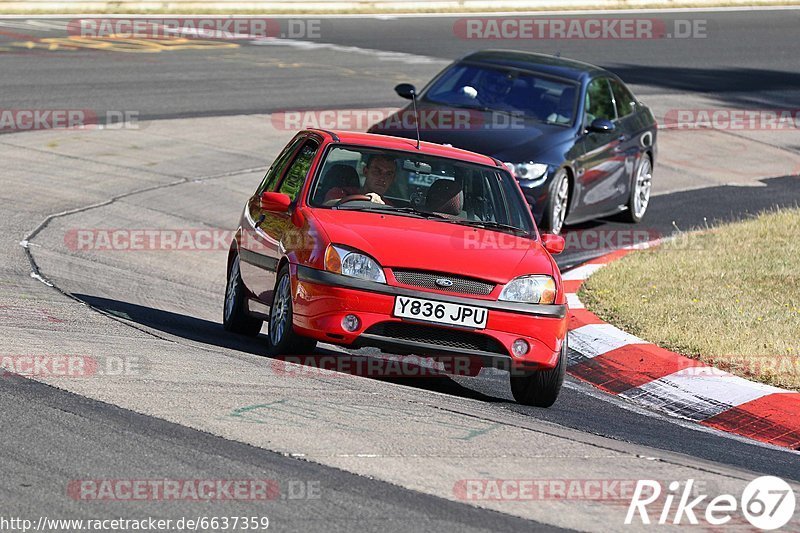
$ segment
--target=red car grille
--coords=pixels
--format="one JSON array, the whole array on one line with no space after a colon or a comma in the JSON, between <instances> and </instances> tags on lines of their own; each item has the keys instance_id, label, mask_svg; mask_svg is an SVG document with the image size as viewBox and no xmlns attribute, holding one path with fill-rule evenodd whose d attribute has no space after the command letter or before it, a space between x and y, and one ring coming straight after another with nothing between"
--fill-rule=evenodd
<instances>
[{"instance_id":1,"label":"red car grille","mask_svg":"<svg viewBox=\"0 0 800 533\"><path fill-rule=\"evenodd\" d=\"M407 285L429 289L435 289L448 292L472 295L488 295L494 290L495 284L487 282L459 276L421 271L403 270L393 270L394 275L398 282ZM441 279L447 279L453 284L449 286L441 286L435 282Z\"/></svg>"},{"instance_id":2,"label":"red car grille","mask_svg":"<svg viewBox=\"0 0 800 533\"><path fill-rule=\"evenodd\" d=\"M384 322L373 325L364 332L401 341L412 341L450 348L480 351L508 355L507 351L499 341L487 335L467 331L398 322Z\"/></svg>"}]
</instances>

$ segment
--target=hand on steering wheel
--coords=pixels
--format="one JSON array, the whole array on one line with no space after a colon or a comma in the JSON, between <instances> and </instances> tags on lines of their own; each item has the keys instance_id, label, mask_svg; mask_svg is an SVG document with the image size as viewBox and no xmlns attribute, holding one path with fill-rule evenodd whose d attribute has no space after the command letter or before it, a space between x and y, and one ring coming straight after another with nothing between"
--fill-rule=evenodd
<instances>
[{"instance_id":1,"label":"hand on steering wheel","mask_svg":"<svg viewBox=\"0 0 800 533\"><path fill-rule=\"evenodd\" d=\"M381 197L377 193L372 192L365 194L361 194L347 195L337 201L336 205L340 205L347 202L352 201L369 201L375 203L381 204L385 204Z\"/></svg>"},{"instance_id":2,"label":"hand on steering wheel","mask_svg":"<svg viewBox=\"0 0 800 533\"><path fill-rule=\"evenodd\" d=\"M371 198L369 196L362 194L355 194L351 195L347 195L341 198L337 201L335 205L340 205L347 202L354 201L371 201Z\"/></svg>"}]
</instances>

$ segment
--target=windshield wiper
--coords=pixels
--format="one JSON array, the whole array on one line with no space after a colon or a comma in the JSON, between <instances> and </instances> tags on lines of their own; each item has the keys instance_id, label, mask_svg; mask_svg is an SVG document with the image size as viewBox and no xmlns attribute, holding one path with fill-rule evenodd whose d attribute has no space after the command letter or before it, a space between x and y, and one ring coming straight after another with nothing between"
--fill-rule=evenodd
<instances>
[{"instance_id":1,"label":"windshield wiper","mask_svg":"<svg viewBox=\"0 0 800 533\"><path fill-rule=\"evenodd\" d=\"M423 211L416 208L410 206L406 207L399 207L384 205L382 210L389 210L387 211L406 213L418 215L422 217L449 220L451 220L451 218L445 215L433 212L427 211Z\"/></svg>"},{"instance_id":2,"label":"windshield wiper","mask_svg":"<svg viewBox=\"0 0 800 533\"><path fill-rule=\"evenodd\" d=\"M447 220L451 220L449 217L436 213L419 210L413 207L400 207L377 203L369 206L355 206L349 207L345 205L336 206L336 209L343 210L366 211L376 211L394 213L401 215L414 216L420 218L431 218Z\"/></svg>"},{"instance_id":3,"label":"windshield wiper","mask_svg":"<svg viewBox=\"0 0 800 533\"><path fill-rule=\"evenodd\" d=\"M523 229L515 226L492 221L481 221L461 219L449 219L451 222L464 225L509 232L523 236L532 237L532 232Z\"/></svg>"},{"instance_id":4,"label":"windshield wiper","mask_svg":"<svg viewBox=\"0 0 800 533\"><path fill-rule=\"evenodd\" d=\"M473 105L461 104L443 103L443 105L464 109L469 109L492 113L499 113L504 114L510 116L516 116L525 117L524 113L520 111L515 111L493 108L489 107L484 104Z\"/></svg>"}]
</instances>

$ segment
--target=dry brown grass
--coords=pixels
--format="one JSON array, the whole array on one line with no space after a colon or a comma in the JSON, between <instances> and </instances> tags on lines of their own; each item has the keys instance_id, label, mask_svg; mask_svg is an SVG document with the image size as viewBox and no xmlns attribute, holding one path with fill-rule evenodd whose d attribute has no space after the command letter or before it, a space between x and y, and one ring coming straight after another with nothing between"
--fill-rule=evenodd
<instances>
[{"instance_id":1,"label":"dry brown grass","mask_svg":"<svg viewBox=\"0 0 800 533\"><path fill-rule=\"evenodd\" d=\"M581 288L579 295L587 307L602 318L635 335L666 348L716 366L735 374L785 388L800 390L800 208L766 213L748 221L720 226L711 230L683 235L673 243L633 253L597 272Z\"/></svg>"}]
</instances>

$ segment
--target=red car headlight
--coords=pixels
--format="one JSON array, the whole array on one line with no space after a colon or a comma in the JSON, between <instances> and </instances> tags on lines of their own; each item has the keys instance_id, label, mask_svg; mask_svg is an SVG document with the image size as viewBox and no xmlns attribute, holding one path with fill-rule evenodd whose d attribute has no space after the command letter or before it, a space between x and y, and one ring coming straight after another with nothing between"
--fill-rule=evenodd
<instances>
[{"instance_id":1,"label":"red car headlight","mask_svg":"<svg viewBox=\"0 0 800 533\"><path fill-rule=\"evenodd\" d=\"M325 255L325 270L346 276L385 284L386 280L385 275L380 265L372 258L366 254L339 246L333 245L329 245L326 250Z\"/></svg>"},{"instance_id":2,"label":"red car headlight","mask_svg":"<svg viewBox=\"0 0 800 533\"><path fill-rule=\"evenodd\" d=\"M550 276L544 275L531 275L518 277L509 282L503 289L498 299L505 301L535 304L554 304L556 295L556 287L554 279Z\"/></svg>"}]
</instances>

